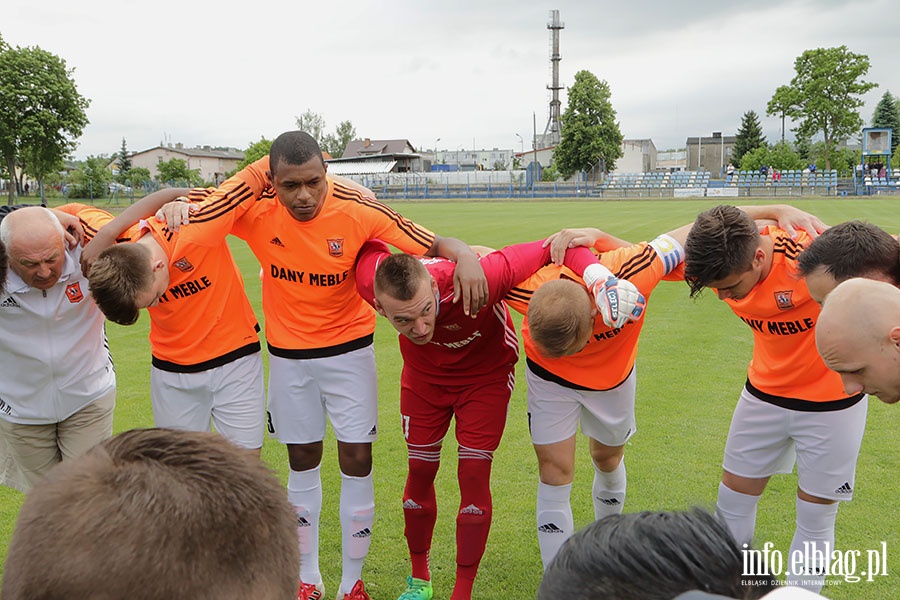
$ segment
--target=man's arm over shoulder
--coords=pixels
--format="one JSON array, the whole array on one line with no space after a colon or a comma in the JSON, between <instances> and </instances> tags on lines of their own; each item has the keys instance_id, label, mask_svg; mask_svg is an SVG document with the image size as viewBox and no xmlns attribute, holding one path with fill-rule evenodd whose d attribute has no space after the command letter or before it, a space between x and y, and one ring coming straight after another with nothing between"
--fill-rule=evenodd
<instances>
[{"instance_id":1,"label":"man's arm over shoulder","mask_svg":"<svg viewBox=\"0 0 900 600\"><path fill-rule=\"evenodd\" d=\"M481 258L481 264L488 280L489 292L489 304L495 304L504 298L515 285L526 280L542 267L551 264L550 248L543 239L538 241L512 245L486 255ZM579 276L583 276L585 270L589 265L597 263L597 257L587 248L580 246L566 250L563 264Z\"/></svg>"}]
</instances>

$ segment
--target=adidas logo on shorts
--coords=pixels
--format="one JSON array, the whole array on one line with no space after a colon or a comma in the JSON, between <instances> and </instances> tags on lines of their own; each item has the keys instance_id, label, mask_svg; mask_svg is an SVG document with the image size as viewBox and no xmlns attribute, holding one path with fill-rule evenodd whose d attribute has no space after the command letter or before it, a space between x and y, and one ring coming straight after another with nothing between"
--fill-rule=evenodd
<instances>
[{"instance_id":1,"label":"adidas logo on shorts","mask_svg":"<svg viewBox=\"0 0 900 600\"><path fill-rule=\"evenodd\" d=\"M473 504L471 504L459 510L459 514L483 515L484 511Z\"/></svg>"},{"instance_id":2,"label":"adidas logo on shorts","mask_svg":"<svg viewBox=\"0 0 900 600\"><path fill-rule=\"evenodd\" d=\"M413 499L408 499L402 503L403 509L408 510L417 510L422 509L422 506L417 503Z\"/></svg>"},{"instance_id":3,"label":"adidas logo on shorts","mask_svg":"<svg viewBox=\"0 0 900 600\"><path fill-rule=\"evenodd\" d=\"M281 241L276 235L270 242L270 244L275 245L279 247L285 247Z\"/></svg>"},{"instance_id":4,"label":"adidas logo on shorts","mask_svg":"<svg viewBox=\"0 0 900 600\"><path fill-rule=\"evenodd\" d=\"M371 536L371 531L369 528L365 528L353 534L352 535L353 538L366 538Z\"/></svg>"},{"instance_id":5,"label":"adidas logo on shorts","mask_svg":"<svg viewBox=\"0 0 900 600\"><path fill-rule=\"evenodd\" d=\"M377 425L373 425L372 429L369 431L367 435L369 436L373 436L377 435Z\"/></svg>"},{"instance_id":6,"label":"adidas logo on shorts","mask_svg":"<svg viewBox=\"0 0 900 600\"><path fill-rule=\"evenodd\" d=\"M563 530L554 523L547 523L538 527L538 532L543 533L563 533Z\"/></svg>"},{"instance_id":7,"label":"adidas logo on shorts","mask_svg":"<svg viewBox=\"0 0 900 600\"><path fill-rule=\"evenodd\" d=\"M612 506L619 505L620 501L616 498L607 498L597 497L596 499L600 502L606 505Z\"/></svg>"},{"instance_id":8,"label":"adidas logo on shorts","mask_svg":"<svg viewBox=\"0 0 900 600\"><path fill-rule=\"evenodd\" d=\"M835 490L835 494L852 494L853 490L848 481L844 483L844 484Z\"/></svg>"}]
</instances>

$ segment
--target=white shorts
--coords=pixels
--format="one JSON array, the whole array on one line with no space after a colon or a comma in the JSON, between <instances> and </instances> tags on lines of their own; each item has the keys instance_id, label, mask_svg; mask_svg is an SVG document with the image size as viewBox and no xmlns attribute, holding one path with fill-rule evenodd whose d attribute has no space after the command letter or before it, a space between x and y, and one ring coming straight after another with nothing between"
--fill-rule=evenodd
<instances>
[{"instance_id":1,"label":"white shorts","mask_svg":"<svg viewBox=\"0 0 900 600\"><path fill-rule=\"evenodd\" d=\"M265 430L265 392L261 352L256 352L220 366L194 373L178 373L151 367L151 397L155 426L195 431L211 431L211 423L217 432L236 445L251 449L261 448Z\"/></svg>"},{"instance_id":2,"label":"white shorts","mask_svg":"<svg viewBox=\"0 0 900 600\"><path fill-rule=\"evenodd\" d=\"M852 499L856 464L865 427L867 410L867 397L850 407L840 410L816 412L791 410L757 399L744 387L734 412L725 448L723 468L732 474L748 478L764 478L775 474L792 472L796 461L799 488L810 495L831 500L848 500Z\"/></svg>"},{"instance_id":3,"label":"white shorts","mask_svg":"<svg viewBox=\"0 0 900 600\"><path fill-rule=\"evenodd\" d=\"M287 444L304 444L322 441L325 437L327 416L339 441L349 443L369 443L377 440L377 377L373 344L344 354L320 358L291 359L270 355L269 384L269 430L281 442Z\"/></svg>"},{"instance_id":4,"label":"white shorts","mask_svg":"<svg viewBox=\"0 0 900 600\"><path fill-rule=\"evenodd\" d=\"M635 408L636 370L632 370L631 374L616 388L604 391L589 391L572 389L541 378L526 367L527 399L530 432L533 444L542 445L564 441L576 434L579 421L584 434L604 445L614 447L624 445L636 431Z\"/></svg>"}]
</instances>

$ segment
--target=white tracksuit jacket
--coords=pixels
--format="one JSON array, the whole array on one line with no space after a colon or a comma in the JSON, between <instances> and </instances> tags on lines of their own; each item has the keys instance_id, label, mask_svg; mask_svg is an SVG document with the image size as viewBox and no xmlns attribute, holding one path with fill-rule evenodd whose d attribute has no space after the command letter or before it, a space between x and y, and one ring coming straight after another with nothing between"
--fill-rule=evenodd
<instances>
[{"instance_id":1,"label":"white tracksuit jacket","mask_svg":"<svg viewBox=\"0 0 900 600\"><path fill-rule=\"evenodd\" d=\"M67 251L61 277L51 289L45 291L29 287L10 268L6 284L6 293L0 296L0 418L20 424L48 424L62 421L115 388L115 375L105 333L105 319L90 295L87 279L82 275L79 262L82 248Z\"/></svg>"}]
</instances>

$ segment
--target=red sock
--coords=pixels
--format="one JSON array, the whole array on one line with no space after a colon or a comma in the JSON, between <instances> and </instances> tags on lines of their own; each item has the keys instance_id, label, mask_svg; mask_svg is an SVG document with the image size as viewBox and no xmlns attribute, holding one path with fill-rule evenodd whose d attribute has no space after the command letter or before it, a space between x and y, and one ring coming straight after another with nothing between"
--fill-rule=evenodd
<instances>
[{"instance_id":1,"label":"red sock","mask_svg":"<svg viewBox=\"0 0 900 600\"><path fill-rule=\"evenodd\" d=\"M458 462L458 475L461 497L460 508L457 518L457 577L451 600L468 600L471 595L472 586L481 560L483 556L491 524L492 506L490 487L491 460L462 458Z\"/></svg>"},{"instance_id":2,"label":"red sock","mask_svg":"<svg viewBox=\"0 0 900 600\"><path fill-rule=\"evenodd\" d=\"M434 481L440 462L409 459L409 471L403 497L404 503L405 534L411 558L412 577L430 581L430 572L428 559L437 513Z\"/></svg>"}]
</instances>

